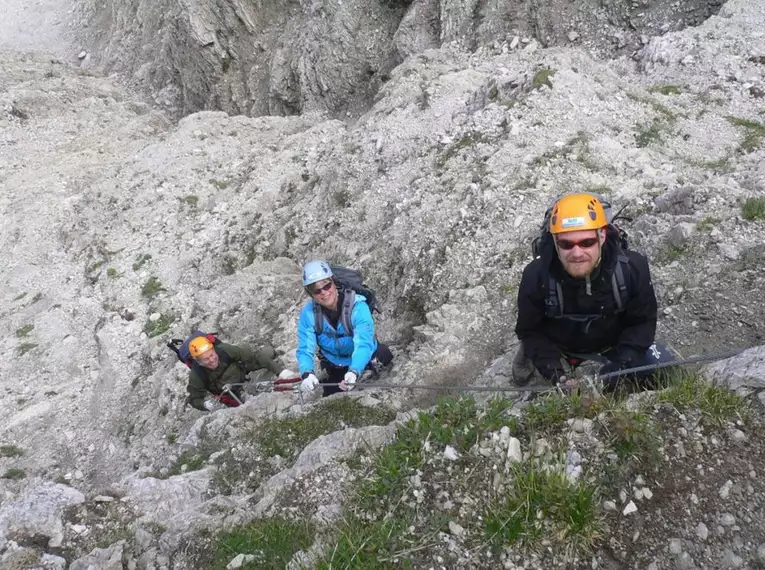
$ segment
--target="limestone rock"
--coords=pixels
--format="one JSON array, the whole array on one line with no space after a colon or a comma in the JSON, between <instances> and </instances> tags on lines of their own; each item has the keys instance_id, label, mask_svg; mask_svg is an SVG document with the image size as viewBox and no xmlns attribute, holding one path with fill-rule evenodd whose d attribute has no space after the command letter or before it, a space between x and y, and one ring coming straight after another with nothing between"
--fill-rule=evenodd
<instances>
[{"instance_id":1,"label":"limestone rock","mask_svg":"<svg viewBox=\"0 0 765 570\"><path fill-rule=\"evenodd\" d=\"M100 570L123 570L122 560L124 545L124 541L120 541L106 548L96 548L88 555L73 561L69 567L69 570L92 570L96 568Z\"/></svg>"},{"instance_id":2,"label":"limestone rock","mask_svg":"<svg viewBox=\"0 0 765 570\"><path fill-rule=\"evenodd\" d=\"M61 545L63 538L63 526L62 515L65 507L81 504L85 501L85 496L74 488L60 484L45 482L30 485L22 495L14 500L4 504L0 512L0 537L15 536L30 536L41 535L47 537L49 546L56 547Z\"/></svg>"},{"instance_id":3,"label":"limestone rock","mask_svg":"<svg viewBox=\"0 0 765 570\"><path fill-rule=\"evenodd\" d=\"M713 363L705 367L706 372L718 383L725 385L733 389L741 387L750 387L760 389L765 388L765 347L754 347L728 359Z\"/></svg>"}]
</instances>

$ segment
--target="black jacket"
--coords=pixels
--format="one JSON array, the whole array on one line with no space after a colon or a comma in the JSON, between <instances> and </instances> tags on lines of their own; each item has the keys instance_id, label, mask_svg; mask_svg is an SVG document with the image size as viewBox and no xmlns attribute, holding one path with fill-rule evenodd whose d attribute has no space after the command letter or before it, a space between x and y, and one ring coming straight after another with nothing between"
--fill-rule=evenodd
<instances>
[{"instance_id":1,"label":"black jacket","mask_svg":"<svg viewBox=\"0 0 765 570\"><path fill-rule=\"evenodd\" d=\"M545 377L552 379L560 373L562 353L602 353L609 350L609 358L625 365L641 357L654 341L657 318L657 305L647 260L643 255L630 250L622 251L610 234L604 245L603 258L591 278L591 296L586 293L586 279L574 279L565 272L551 242L544 247L539 258L533 261L524 269L518 295L518 316L515 331L522 343L525 354ZM630 261L623 265L627 287L627 300L620 314L613 292L611 277L620 252ZM564 318L552 318L545 314L545 304L548 294L550 274L561 283L564 302ZM591 314L599 317L589 322L579 322L565 318L566 314Z\"/></svg>"}]
</instances>

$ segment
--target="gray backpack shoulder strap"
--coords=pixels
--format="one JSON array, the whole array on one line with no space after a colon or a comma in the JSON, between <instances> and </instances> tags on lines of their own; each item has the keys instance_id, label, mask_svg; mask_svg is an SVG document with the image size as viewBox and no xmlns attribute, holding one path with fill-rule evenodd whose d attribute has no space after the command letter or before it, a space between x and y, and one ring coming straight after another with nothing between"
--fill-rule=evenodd
<instances>
[{"instance_id":1,"label":"gray backpack shoulder strap","mask_svg":"<svg viewBox=\"0 0 765 570\"><path fill-rule=\"evenodd\" d=\"M548 275L548 289L547 296L545 300L545 312L547 317L552 318L563 315L563 298L562 287L559 281L555 279L552 275Z\"/></svg>"},{"instance_id":2,"label":"gray backpack shoulder strap","mask_svg":"<svg viewBox=\"0 0 765 570\"><path fill-rule=\"evenodd\" d=\"M626 281L626 278L623 266L629 266L629 258L623 254L619 254L612 275L612 289L618 312L619 311L623 311L628 295L628 289Z\"/></svg>"},{"instance_id":3,"label":"gray backpack shoulder strap","mask_svg":"<svg viewBox=\"0 0 765 570\"><path fill-rule=\"evenodd\" d=\"M356 293L351 289L346 289L344 292L344 297L340 315L340 320L346 332L351 336L353 335L353 329L351 319L351 315L355 300Z\"/></svg>"},{"instance_id":4,"label":"gray backpack shoulder strap","mask_svg":"<svg viewBox=\"0 0 765 570\"><path fill-rule=\"evenodd\" d=\"M322 311L321 306L313 300L312 302L314 317L315 334L318 335L322 332L323 328L324 317Z\"/></svg>"}]
</instances>

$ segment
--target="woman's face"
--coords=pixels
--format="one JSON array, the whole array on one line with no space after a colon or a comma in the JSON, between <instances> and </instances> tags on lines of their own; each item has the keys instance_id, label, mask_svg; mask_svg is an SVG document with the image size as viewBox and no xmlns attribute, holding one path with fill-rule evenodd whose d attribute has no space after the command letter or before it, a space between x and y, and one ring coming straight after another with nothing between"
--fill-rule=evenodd
<instances>
[{"instance_id":1,"label":"woman's face","mask_svg":"<svg viewBox=\"0 0 765 570\"><path fill-rule=\"evenodd\" d=\"M330 309L335 310L338 298L338 293L336 285L332 279L326 279L311 285L311 292L313 299L323 307Z\"/></svg>"}]
</instances>

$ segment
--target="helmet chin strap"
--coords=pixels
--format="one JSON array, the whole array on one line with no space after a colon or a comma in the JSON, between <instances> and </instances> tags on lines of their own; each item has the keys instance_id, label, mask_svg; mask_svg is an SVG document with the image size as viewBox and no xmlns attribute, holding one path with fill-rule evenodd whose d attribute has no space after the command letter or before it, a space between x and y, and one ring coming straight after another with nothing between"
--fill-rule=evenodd
<instances>
[{"instance_id":1,"label":"helmet chin strap","mask_svg":"<svg viewBox=\"0 0 765 570\"><path fill-rule=\"evenodd\" d=\"M593 267L593 271L598 267L601 261L602 257L602 243L601 238L603 229L596 230L596 234L598 238L598 257ZM588 296L592 296L591 281L590 276L592 271L586 275L586 293Z\"/></svg>"},{"instance_id":2,"label":"helmet chin strap","mask_svg":"<svg viewBox=\"0 0 765 570\"><path fill-rule=\"evenodd\" d=\"M602 231L604 230L600 229L596 230L596 232L598 239L598 257L593 267L593 269L599 266L600 263L602 258L602 247L603 241L601 241Z\"/></svg>"}]
</instances>

